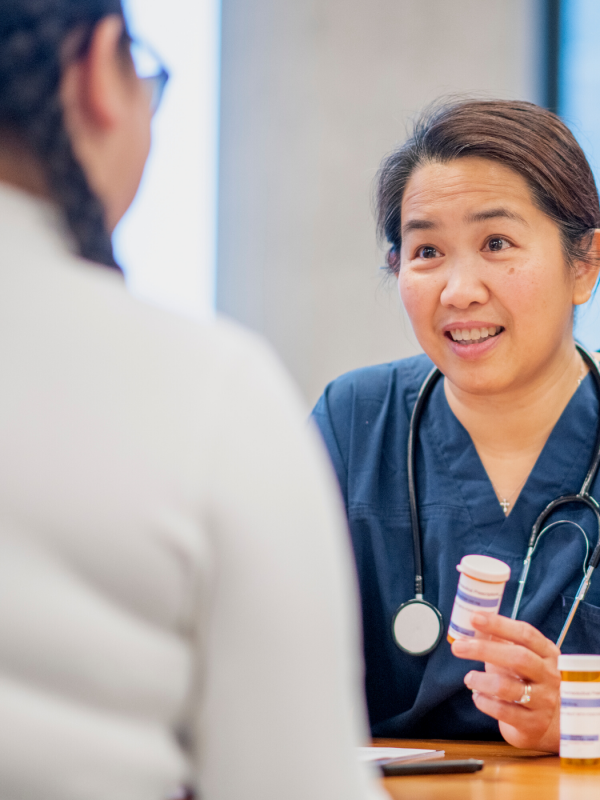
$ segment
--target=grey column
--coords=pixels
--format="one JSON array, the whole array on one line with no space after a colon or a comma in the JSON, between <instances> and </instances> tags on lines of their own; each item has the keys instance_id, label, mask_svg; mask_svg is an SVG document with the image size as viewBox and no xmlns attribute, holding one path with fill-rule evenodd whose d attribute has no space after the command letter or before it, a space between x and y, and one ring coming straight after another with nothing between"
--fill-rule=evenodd
<instances>
[{"instance_id":1,"label":"grey column","mask_svg":"<svg viewBox=\"0 0 600 800\"><path fill-rule=\"evenodd\" d=\"M222 0L222 70L217 297L217 309L265 335L276 348L312 404L328 381L348 369L412 355L419 349L393 283L382 275L383 252L377 247L371 204L372 185L382 156L406 137L407 125L416 111L443 94L463 93L538 101L540 97L541 0Z\"/></svg>"}]
</instances>

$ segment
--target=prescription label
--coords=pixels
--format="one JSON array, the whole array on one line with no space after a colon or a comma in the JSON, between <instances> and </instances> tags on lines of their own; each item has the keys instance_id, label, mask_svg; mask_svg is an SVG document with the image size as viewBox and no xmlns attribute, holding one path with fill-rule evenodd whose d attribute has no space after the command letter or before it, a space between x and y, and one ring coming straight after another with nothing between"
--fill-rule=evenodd
<instances>
[{"instance_id":1,"label":"prescription label","mask_svg":"<svg viewBox=\"0 0 600 800\"><path fill-rule=\"evenodd\" d=\"M463 572L460 577L449 626L448 637L452 640L460 638L478 638L482 635L475 631L471 624L471 616L476 613L497 613L501 604L505 583L494 583L472 578Z\"/></svg>"},{"instance_id":2,"label":"prescription label","mask_svg":"<svg viewBox=\"0 0 600 800\"><path fill-rule=\"evenodd\" d=\"M600 683L596 682L576 681L562 681L560 689L561 704L560 715L560 757L571 759L593 759L600 758Z\"/></svg>"}]
</instances>

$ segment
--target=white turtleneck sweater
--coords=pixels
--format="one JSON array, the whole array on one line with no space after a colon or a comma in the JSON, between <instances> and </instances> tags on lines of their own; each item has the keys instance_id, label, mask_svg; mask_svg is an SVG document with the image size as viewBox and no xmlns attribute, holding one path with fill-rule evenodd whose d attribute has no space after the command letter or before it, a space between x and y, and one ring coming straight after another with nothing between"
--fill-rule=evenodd
<instances>
[{"instance_id":1,"label":"white turtleneck sweater","mask_svg":"<svg viewBox=\"0 0 600 800\"><path fill-rule=\"evenodd\" d=\"M381 795L356 761L353 747L367 737L361 686L357 602L346 534L330 471L311 431L306 430L303 407L266 346L225 322L203 327L144 306L128 296L120 276L72 256L54 208L4 184L0 188L0 800L165 800L181 782L195 784L203 800L364 800Z\"/></svg>"}]
</instances>

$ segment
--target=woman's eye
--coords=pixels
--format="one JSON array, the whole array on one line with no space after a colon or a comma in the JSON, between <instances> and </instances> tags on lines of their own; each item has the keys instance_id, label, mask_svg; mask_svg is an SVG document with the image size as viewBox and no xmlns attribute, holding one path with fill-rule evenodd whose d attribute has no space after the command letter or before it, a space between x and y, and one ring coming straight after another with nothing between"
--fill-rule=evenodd
<instances>
[{"instance_id":1,"label":"woman's eye","mask_svg":"<svg viewBox=\"0 0 600 800\"><path fill-rule=\"evenodd\" d=\"M511 246L509 241L504 238L497 236L489 239L487 243L487 247L490 251L497 252L506 249Z\"/></svg>"},{"instance_id":2,"label":"woman's eye","mask_svg":"<svg viewBox=\"0 0 600 800\"><path fill-rule=\"evenodd\" d=\"M416 255L418 258L429 259L435 258L439 256L437 249L432 246L423 246L418 249Z\"/></svg>"}]
</instances>

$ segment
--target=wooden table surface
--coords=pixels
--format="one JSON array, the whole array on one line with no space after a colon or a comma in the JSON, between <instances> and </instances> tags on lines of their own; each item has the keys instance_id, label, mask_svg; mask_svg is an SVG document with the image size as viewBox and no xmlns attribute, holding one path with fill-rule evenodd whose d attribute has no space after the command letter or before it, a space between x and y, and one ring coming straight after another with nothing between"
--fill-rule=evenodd
<instances>
[{"instance_id":1,"label":"wooden table surface","mask_svg":"<svg viewBox=\"0 0 600 800\"><path fill-rule=\"evenodd\" d=\"M561 768L559 758L533 751L518 750L504 743L461 742L436 740L403 740L377 739L373 744L384 746L441 749L445 750L447 759L477 758L486 761L483 770L476 773L421 776L402 776L384 779L385 789L393 799L439 800L600 800L600 767L586 768Z\"/></svg>"}]
</instances>

